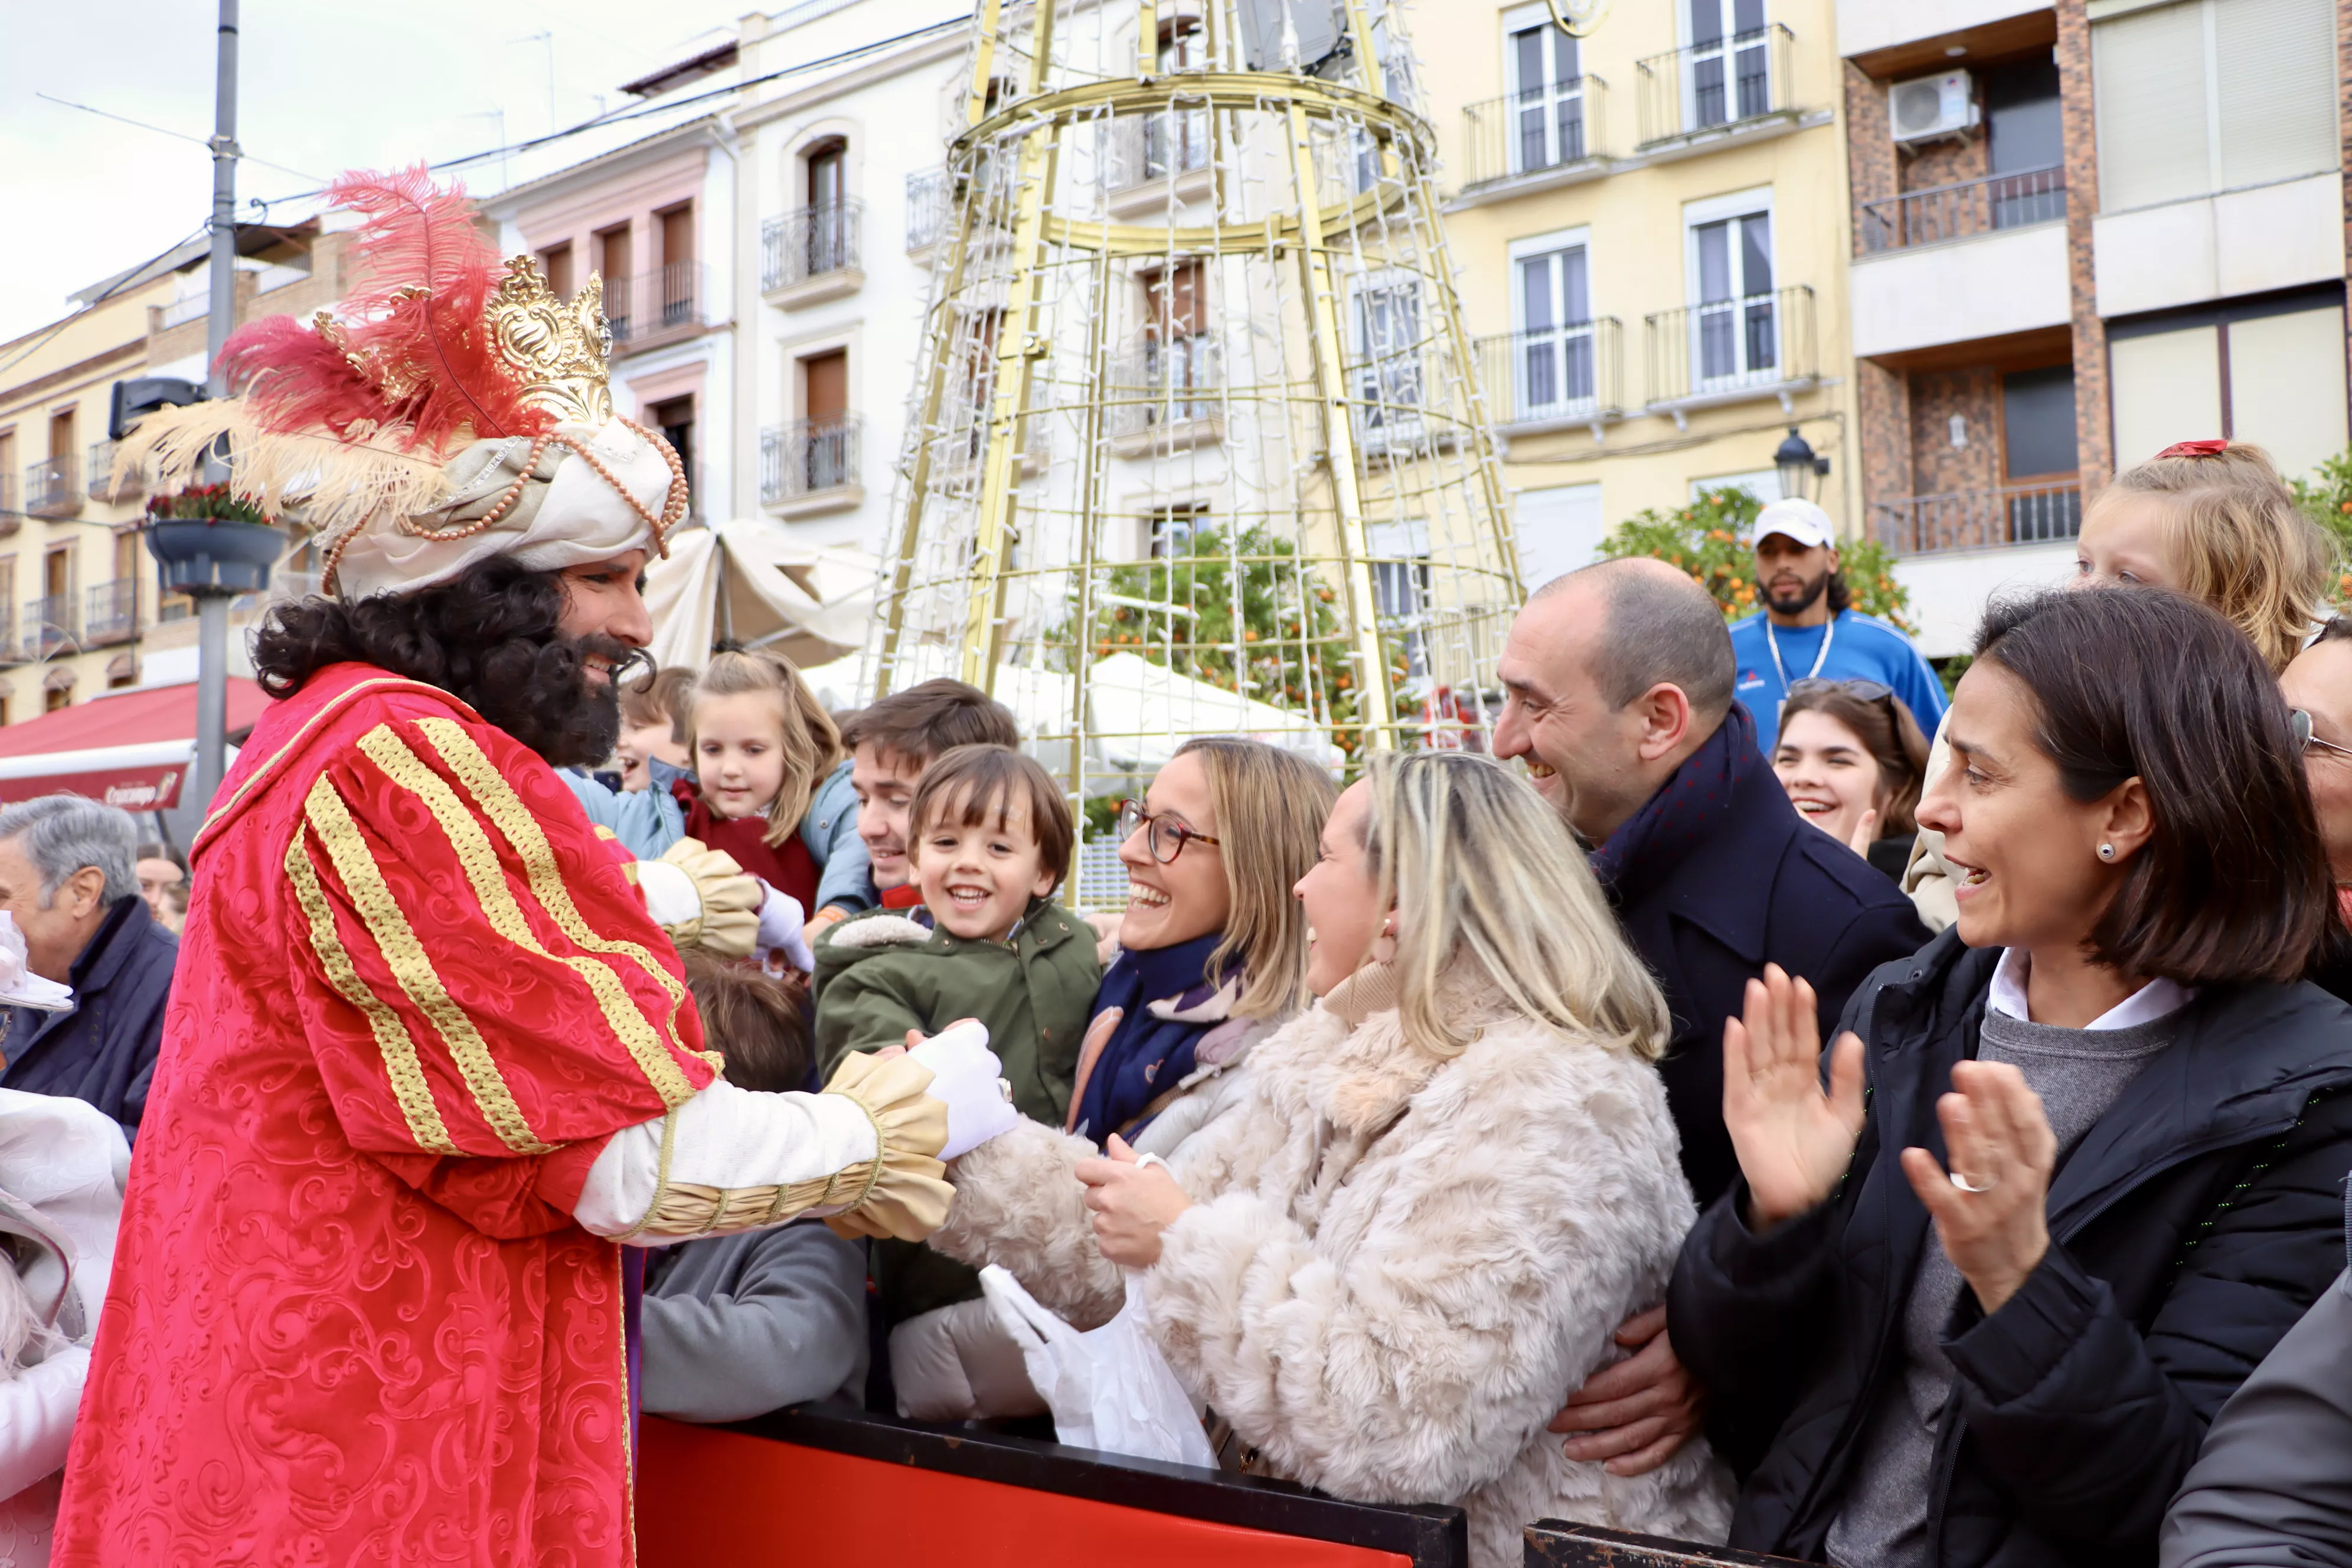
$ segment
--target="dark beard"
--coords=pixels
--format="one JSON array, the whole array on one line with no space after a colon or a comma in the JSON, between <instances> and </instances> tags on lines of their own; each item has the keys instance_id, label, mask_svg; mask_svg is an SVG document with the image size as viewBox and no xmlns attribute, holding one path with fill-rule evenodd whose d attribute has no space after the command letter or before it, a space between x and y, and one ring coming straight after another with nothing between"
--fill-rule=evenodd
<instances>
[{"instance_id":1,"label":"dark beard","mask_svg":"<svg viewBox=\"0 0 2352 1568\"><path fill-rule=\"evenodd\" d=\"M350 602L314 597L273 607L256 636L253 657L258 681L272 697L290 696L321 668L344 661L369 664L446 690L553 766L595 766L612 756L620 729L619 684L645 654L601 634L572 640L559 630L567 600L559 573L527 571L507 557L493 556L446 583L403 595L383 595ZM591 683L586 662L593 654L612 661L612 679Z\"/></svg>"},{"instance_id":2,"label":"dark beard","mask_svg":"<svg viewBox=\"0 0 2352 1568\"><path fill-rule=\"evenodd\" d=\"M1769 608L1776 614L1790 616L1802 614L1820 599L1828 589L1832 574L1825 573L1799 595L1791 596L1773 595L1768 591L1765 596Z\"/></svg>"},{"instance_id":3,"label":"dark beard","mask_svg":"<svg viewBox=\"0 0 2352 1568\"><path fill-rule=\"evenodd\" d=\"M650 665L643 652L609 637L593 634L577 640L556 636L532 648L523 638L495 651L471 689L453 691L482 717L556 767L593 767L613 756L621 726L620 685L639 661ZM612 661L611 679L599 681L589 675L587 660L593 654ZM528 655L529 667L520 679L501 679Z\"/></svg>"}]
</instances>

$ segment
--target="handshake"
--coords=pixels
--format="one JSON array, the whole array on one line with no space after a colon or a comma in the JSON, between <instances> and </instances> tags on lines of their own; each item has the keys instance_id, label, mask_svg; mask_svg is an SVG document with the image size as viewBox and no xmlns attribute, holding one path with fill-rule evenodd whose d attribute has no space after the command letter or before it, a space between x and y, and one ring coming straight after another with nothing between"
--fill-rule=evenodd
<instances>
[{"instance_id":1,"label":"handshake","mask_svg":"<svg viewBox=\"0 0 2352 1568\"><path fill-rule=\"evenodd\" d=\"M962 1019L927 1039L910 1030L907 1055L933 1074L929 1095L947 1107L948 1140L937 1157L949 1163L1018 1124L1021 1115L1012 1103L1010 1084L1002 1078L1002 1062L989 1047L989 1029L976 1019Z\"/></svg>"}]
</instances>

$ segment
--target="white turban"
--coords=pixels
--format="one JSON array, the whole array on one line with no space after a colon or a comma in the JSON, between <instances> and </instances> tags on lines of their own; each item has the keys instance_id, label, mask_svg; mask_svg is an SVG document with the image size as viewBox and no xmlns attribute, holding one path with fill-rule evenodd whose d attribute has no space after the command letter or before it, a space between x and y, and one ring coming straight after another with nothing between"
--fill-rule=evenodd
<instances>
[{"instance_id":1,"label":"white turban","mask_svg":"<svg viewBox=\"0 0 2352 1568\"><path fill-rule=\"evenodd\" d=\"M611 558L635 549L655 549L656 530L646 518L663 519L675 479L669 458L660 447L617 418L600 425L560 423L553 433L582 444L604 471L560 441L545 444L519 493L493 523L468 533L463 531L498 509L530 461L534 440L527 437L475 441L464 448L441 469L450 488L442 504L397 526L371 525L351 538L336 566L336 593L348 601L381 594L407 594L450 580L490 555L510 555L530 571L556 571Z\"/></svg>"}]
</instances>

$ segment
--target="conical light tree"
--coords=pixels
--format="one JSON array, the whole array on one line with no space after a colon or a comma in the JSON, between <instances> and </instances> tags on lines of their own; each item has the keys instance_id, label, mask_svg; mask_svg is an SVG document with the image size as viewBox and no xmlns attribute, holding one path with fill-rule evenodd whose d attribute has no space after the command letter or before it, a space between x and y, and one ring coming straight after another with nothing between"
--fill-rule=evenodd
<instances>
[{"instance_id":1,"label":"conical light tree","mask_svg":"<svg viewBox=\"0 0 2352 1568\"><path fill-rule=\"evenodd\" d=\"M1077 5L979 0L961 134L950 153L952 225L940 250L897 496L896 537L870 660L877 691L953 674L1043 715L1034 742L1081 799L1118 791L1186 734L1242 731L1316 752L1337 768L1367 747L1464 743L1483 728L1500 639L1521 596L1500 479L1433 194L1433 136L1416 110L1410 52L1395 9L1382 0L1099 0Z\"/></svg>"}]
</instances>

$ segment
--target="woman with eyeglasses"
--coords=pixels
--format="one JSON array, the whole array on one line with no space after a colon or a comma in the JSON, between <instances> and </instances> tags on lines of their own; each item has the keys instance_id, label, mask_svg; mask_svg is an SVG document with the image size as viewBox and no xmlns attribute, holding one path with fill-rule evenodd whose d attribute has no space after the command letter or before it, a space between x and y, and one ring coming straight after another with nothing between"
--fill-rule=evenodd
<instances>
[{"instance_id":1,"label":"woman with eyeglasses","mask_svg":"<svg viewBox=\"0 0 2352 1568\"><path fill-rule=\"evenodd\" d=\"M1211 1410L1210 1437L1228 1464L1364 1502L1459 1502L1468 1514L1472 1568L1516 1566L1528 1522L1558 1516L1689 1540L1719 1540L1727 1518L1730 1479L1700 1440L1638 1477L1569 1458L1546 1429L1559 1395L1618 1357L1616 1327L1656 1300L1694 1208L1663 1086L1653 1064L1669 1037L1668 1010L1555 808L1493 760L1467 752L1375 753L1333 810L1295 891L1298 921L1313 931L1302 980L1320 1000L1255 1047L1239 1103L1156 1161L1109 1132L1103 1156L1087 1141L1016 1129L957 1161L955 1210L933 1244L967 1262L1004 1266L1040 1300L1083 1328L1104 1322L1123 1303L1126 1275L1140 1273L1152 1337L1187 1392ZM1148 809L1172 809L1163 769ZM1216 820L1223 852L1235 851L1230 811Z\"/></svg>"},{"instance_id":2,"label":"woman with eyeglasses","mask_svg":"<svg viewBox=\"0 0 2352 1568\"><path fill-rule=\"evenodd\" d=\"M2058 1564L2155 1564L2158 1527L2217 1411L2341 1268L2344 1173L2352 1163L2352 1009L2301 978L2332 912L2318 831L2286 708L2255 647L2213 609L2168 591L2099 586L1994 605L1946 725L1953 759L1917 809L1959 875L1958 924L1854 993L1826 1064L1808 986L1770 969L1726 1030L1724 1112L1743 1179L1693 1227L1668 1296L1672 1342L1710 1391L1709 1435L1746 1477L1730 1539L1735 1546L1848 1568L2058 1568Z\"/></svg>"},{"instance_id":3,"label":"woman with eyeglasses","mask_svg":"<svg viewBox=\"0 0 2352 1568\"><path fill-rule=\"evenodd\" d=\"M1307 1005L1307 927L1289 889L1314 862L1317 841L1338 794L1328 773L1302 757L1259 742L1219 736L1189 742L1155 774L1141 802L1129 802L1119 819L1119 858L1129 877L1129 899L1079 1059L1067 1129L1100 1145L1118 1133L1143 1151L1165 1153L1234 1100L1250 1046Z\"/></svg>"},{"instance_id":4,"label":"woman with eyeglasses","mask_svg":"<svg viewBox=\"0 0 2352 1568\"><path fill-rule=\"evenodd\" d=\"M1916 827L1914 814L1928 757L1928 745L1908 709L1885 684L1866 679L1807 679L1793 683L1782 710L1772 760L1775 773L1800 815L1864 857L1890 879L1899 880L1910 856Z\"/></svg>"}]
</instances>

